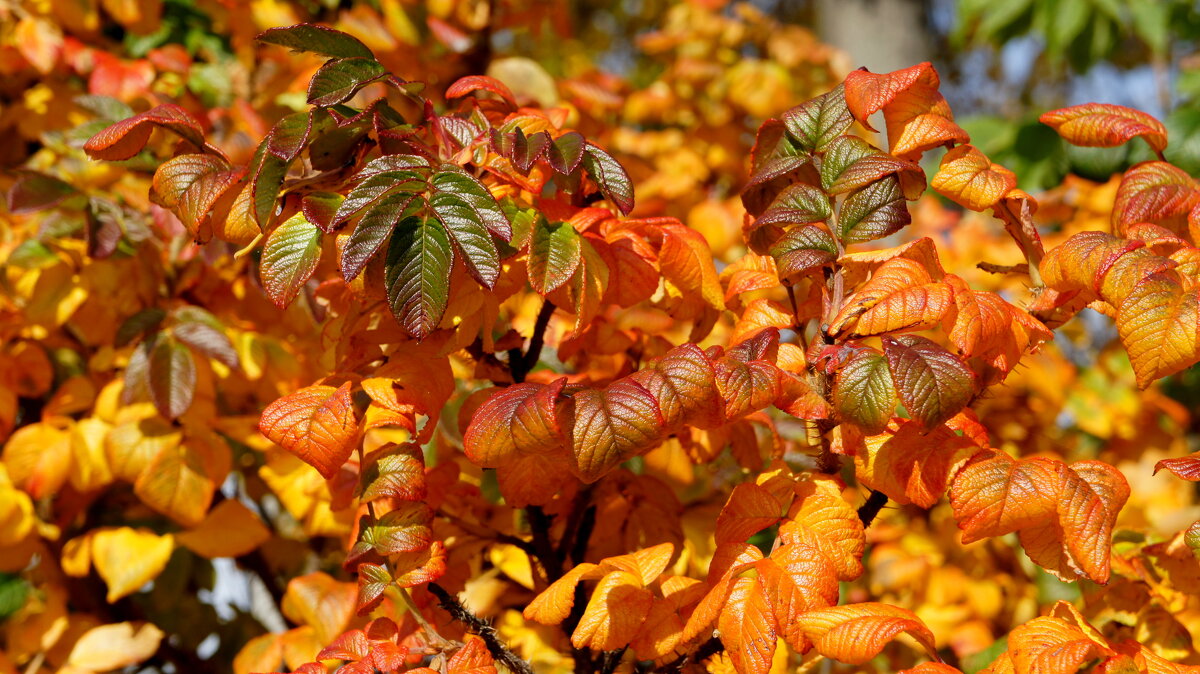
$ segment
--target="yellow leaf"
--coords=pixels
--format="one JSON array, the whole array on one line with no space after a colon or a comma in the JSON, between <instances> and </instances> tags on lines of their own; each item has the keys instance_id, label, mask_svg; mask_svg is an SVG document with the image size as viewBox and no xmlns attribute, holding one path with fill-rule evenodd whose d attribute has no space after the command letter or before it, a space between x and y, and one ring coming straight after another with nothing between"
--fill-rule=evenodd
<instances>
[{"instance_id":1,"label":"yellow leaf","mask_svg":"<svg viewBox=\"0 0 1200 674\"><path fill-rule=\"evenodd\" d=\"M56 418L26 426L16 431L4 446L3 459L8 468L9 476L14 484L28 493L35 500L57 493L67 479L71 461L69 428L72 422L65 418Z\"/></svg>"},{"instance_id":2,"label":"yellow leaf","mask_svg":"<svg viewBox=\"0 0 1200 674\"><path fill-rule=\"evenodd\" d=\"M98 418L86 418L76 423L71 431L70 442L72 461L69 479L72 486L80 492L88 492L102 487L112 482L113 476L105 449L105 439L113 426Z\"/></svg>"},{"instance_id":3,"label":"yellow leaf","mask_svg":"<svg viewBox=\"0 0 1200 674\"><path fill-rule=\"evenodd\" d=\"M160 536L147 529L135 529L128 527L98 529L94 531L92 546L93 562L98 573L108 586L107 601L111 603L134 592L159 575L165 567L174 547L173 537L169 534Z\"/></svg>"},{"instance_id":4,"label":"yellow leaf","mask_svg":"<svg viewBox=\"0 0 1200 674\"><path fill-rule=\"evenodd\" d=\"M0 464L0 547L12 546L24 539L32 530L35 523L33 512L33 505L29 495L15 488L9 478L6 467Z\"/></svg>"},{"instance_id":5,"label":"yellow leaf","mask_svg":"<svg viewBox=\"0 0 1200 674\"><path fill-rule=\"evenodd\" d=\"M270 538L271 533L253 512L239 501L233 500L224 500L212 509L204 520L195 528L175 534L178 542L197 554L210 559L221 557L235 557L247 554Z\"/></svg>"},{"instance_id":6,"label":"yellow leaf","mask_svg":"<svg viewBox=\"0 0 1200 674\"><path fill-rule=\"evenodd\" d=\"M93 671L108 671L139 663L151 657L156 652L165 633L151 623L140 623L124 622L92 628L77 641L68 658L68 664Z\"/></svg>"},{"instance_id":7,"label":"yellow leaf","mask_svg":"<svg viewBox=\"0 0 1200 674\"><path fill-rule=\"evenodd\" d=\"M181 433L161 418L153 417L122 423L111 430L106 438L105 447L111 469L115 477L134 483L142 472L158 454L167 449L172 449L178 446L182 439Z\"/></svg>"},{"instance_id":8,"label":"yellow leaf","mask_svg":"<svg viewBox=\"0 0 1200 674\"><path fill-rule=\"evenodd\" d=\"M353 583L343 583L322 572L316 572L290 580L281 606L282 611L287 618L298 624L311 626L316 632L317 641L325 645L343 631L354 614L357 598L357 585Z\"/></svg>"},{"instance_id":9,"label":"yellow leaf","mask_svg":"<svg viewBox=\"0 0 1200 674\"><path fill-rule=\"evenodd\" d=\"M214 455L221 451L229 452L227 447L217 447L200 440L190 439L181 445L161 450L137 478L134 488L135 494L148 506L187 527L198 525L204 518L210 504L220 476L216 475L218 459Z\"/></svg>"},{"instance_id":10,"label":"yellow leaf","mask_svg":"<svg viewBox=\"0 0 1200 674\"><path fill-rule=\"evenodd\" d=\"M254 638L247 642L233 659L233 668L234 674L251 674L255 672L277 671L283 661L283 647L280 634L268 633Z\"/></svg>"}]
</instances>

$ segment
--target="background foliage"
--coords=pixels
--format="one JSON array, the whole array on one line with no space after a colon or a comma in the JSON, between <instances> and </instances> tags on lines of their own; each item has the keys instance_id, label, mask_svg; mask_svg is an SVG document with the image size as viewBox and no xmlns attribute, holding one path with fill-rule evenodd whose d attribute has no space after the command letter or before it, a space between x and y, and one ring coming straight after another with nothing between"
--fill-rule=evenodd
<instances>
[{"instance_id":1,"label":"background foliage","mask_svg":"<svg viewBox=\"0 0 1200 674\"><path fill-rule=\"evenodd\" d=\"M1051 341L975 367L969 415L941 414L908 397L876 412L862 409L909 340L877 313L823 316L820 281L766 240L768 209L787 181L764 179L760 124L835 88L858 64L789 18L810 18L811 7L691 2L600 5L534 0L401 2L26 0L0 5L0 160L7 199L0 231L0 671L294 671L319 654L353 662L375 649L378 670L426 666L450 672L492 665L476 616L536 672L697 667L713 670L936 671L922 645L960 671L1075 671L1069 659L1030 664L1027 647L1056 633L1102 671L1180 671L1197 663L1199 568L1186 532L1200 517L1194 485L1155 465L1199 450L1200 373L1192 366L1158 381L1132 368L1117 309L1135 283L1066 303L1070 311L1097 300L1074 319L1018 272L1028 255L989 211L1003 194L935 182L905 209L912 219L833 246L893 235L861 252L930 238L951 281L929 276L930 293L990 292L1057 329ZM1194 102L1196 11L1190 2L963 2L929 39L942 46L951 104L979 114L958 120L977 146L1039 200L1035 218L1048 251L1089 230L1146 242L1133 278L1167 255L1180 262L1178 286L1194 294L1196 228L1187 229L1200 153ZM1128 501L1112 515L1112 561L1046 563L1014 529L972 544L956 494L872 458L912 420L943 429L938 450L986 447L1018 459L1107 462L1129 483ZM830 404L760 378L750 390L774 392L737 413L722 388L723 424L661 424L599 464L565 466L548 451L516 467L499 460L508 423L491 385L532 396L607 394L661 356L720 369L758 362L825 380ZM825 604L892 605L917 641L863 639L878 648L857 660L809 631L755 661L722 616L721 641L678 641L717 570L756 556L754 580L802 563L775 546L821 497L850 525L864 514L864 546L817 591ZM434 213L413 235L465 253L466 265L427 264L412 297L383 294L385 253L347 269L348 227L331 236L318 223L362 217L342 202L371 147L409 148L419 125L419 143L446 151L435 166L389 165L386 181L443 185L420 196ZM1162 153L1183 175L1161 169L1179 190L1128 219L1120 205L1121 174L1154 157L1154 138L1102 149L1069 147L1038 115L1076 101L1070 87L1096 68L1148 69L1170 140ZM310 82L328 58L254 40L264 30L313 20L353 34L401 84L389 94L398 114L318 145L312 128L341 129L339 117L309 116ZM499 120L508 94L524 108L523 130L552 130L559 154L529 160L534 170L486 173L489 195L443 164L519 166L527 151L470 148L449 118ZM651 595L679 628L622 644L619 626L580 632L577 624L607 595L615 605ZM165 103L183 111L144 148L92 141L90 159L84 143L115 123ZM266 185L272 160L290 197L232 206L217 187L182 198L197 173L213 184ZM307 443L316 432L289 434L289 413L320 408L319 429L363 425L360 448ZM1076 257L1060 252L1045 283L1064 294L1094 284ZM628 204L623 180L603 181L599 155L573 156L571 129L622 164L637 199ZM1023 82L994 76L1016 44L1035 56ZM992 55L985 95L971 101L969 59ZM531 201L528 181L553 181L570 210ZM939 316L916 324L941 345L959 344ZM349 103L361 109L390 85L371 81ZM560 594L580 608L559 611L545 590L561 577ZM797 232L797 212L812 205L800 200L775 222ZM828 317L841 350L816 350ZM488 73L512 93L479 79L445 95L459 78ZM466 207L491 233L453 224ZM1132 227L1143 219L1160 223L1179 239ZM425 580L467 607L454 614ZM500 420L469 430L477 409ZM761 491L775 512L751 516ZM846 98L859 122L870 102ZM942 158L936 149L923 162L932 177ZM857 262L878 277L879 259ZM746 615L732 599L722 615ZM1188 462L1168 466L1191 480Z\"/></svg>"}]
</instances>

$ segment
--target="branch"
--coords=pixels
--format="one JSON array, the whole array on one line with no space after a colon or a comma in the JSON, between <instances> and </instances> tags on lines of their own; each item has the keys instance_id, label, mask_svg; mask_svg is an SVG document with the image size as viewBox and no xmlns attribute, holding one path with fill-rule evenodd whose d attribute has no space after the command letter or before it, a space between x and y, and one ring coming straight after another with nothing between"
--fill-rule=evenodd
<instances>
[{"instance_id":1,"label":"branch","mask_svg":"<svg viewBox=\"0 0 1200 674\"><path fill-rule=\"evenodd\" d=\"M534 674L529 664L514 653L499 639L499 635L491 625L471 612L460 603L458 599L436 583L430 582L427 586L430 592L438 598L440 606L456 620L464 625L467 631L477 635L483 639L493 657L505 665L509 670L518 674Z\"/></svg>"},{"instance_id":2,"label":"branch","mask_svg":"<svg viewBox=\"0 0 1200 674\"><path fill-rule=\"evenodd\" d=\"M665 665L661 671L674 674L683 671L686 665L693 662L698 663L716 654L723 652L725 648L719 637L714 636L702 644L697 650L692 653L686 654L673 662Z\"/></svg>"},{"instance_id":3,"label":"branch","mask_svg":"<svg viewBox=\"0 0 1200 674\"><path fill-rule=\"evenodd\" d=\"M873 521L888 501L887 495L877 490L872 490L867 500L857 511L858 516L863 525L864 529L870 526Z\"/></svg>"},{"instance_id":4,"label":"branch","mask_svg":"<svg viewBox=\"0 0 1200 674\"><path fill-rule=\"evenodd\" d=\"M517 348L509 352L509 366L515 383L521 383L525 381L526 376L539 362L544 343L545 332L547 328L551 317L556 308L552 302L544 300L536 319L534 328L527 351L522 355Z\"/></svg>"}]
</instances>

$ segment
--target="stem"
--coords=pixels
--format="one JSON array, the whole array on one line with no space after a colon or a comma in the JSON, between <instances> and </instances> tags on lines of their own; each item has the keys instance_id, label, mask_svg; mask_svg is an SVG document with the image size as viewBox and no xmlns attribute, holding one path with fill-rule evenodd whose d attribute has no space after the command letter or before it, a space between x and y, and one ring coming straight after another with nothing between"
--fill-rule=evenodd
<instances>
[{"instance_id":1,"label":"stem","mask_svg":"<svg viewBox=\"0 0 1200 674\"><path fill-rule=\"evenodd\" d=\"M872 490L865 503L858 509L857 513L860 520L865 528L869 527L873 521L888 501L888 496L877 490Z\"/></svg>"},{"instance_id":2,"label":"stem","mask_svg":"<svg viewBox=\"0 0 1200 674\"><path fill-rule=\"evenodd\" d=\"M683 656L673 662L666 665L661 670L670 673L677 673L682 672L687 664L692 663L698 663L712 656L725 650L724 645L718 637L714 636L702 644L692 653Z\"/></svg>"},{"instance_id":3,"label":"stem","mask_svg":"<svg viewBox=\"0 0 1200 674\"><path fill-rule=\"evenodd\" d=\"M426 633L434 643L440 646L448 646L453 643L441 636L431 624L424 618L415 602L406 588L397 586L392 586L397 589L399 594L403 600L410 613L418 624ZM429 582L431 592L434 584Z\"/></svg>"},{"instance_id":4,"label":"stem","mask_svg":"<svg viewBox=\"0 0 1200 674\"><path fill-rule=\"evenodd\" d=\"M451 522L471 535L484 540L490 540L515 546L530 556L536 555L536 550L532 543L518 537L500 532L493 531L482 526L468 522L439 508L434 514Z\"/></svg>"},{"instance_id":5,"label":"stem","mask_svg":"<svg viewBox=\"0 0 1200 674\"><path fill-rule=\"evenodd\" d=\"M501 640L497 632L486 622L464 607L457 598L436 583L429 583L427 586L430 592L438 598L440 606L450 614L454 619L463 624L467 631L477 635L483 639L493 657L501 662L511 671L518 674L534 674L530 664L513 653Z\"/></svg>"},{"instance_id":6,"label":"stem","mask_svg":"<svg viewBox=\"0 0 1200 674\"><path fill-rule=\"evenodd\" d=\"M527 375L539 362L544 343L545 332L556 307L551 301L544 300L536 319L534 328L527 351L522 356L518 350L510 351L510 370L513 376L514 383L523 383Z\"/></svg>"}]
</instances>

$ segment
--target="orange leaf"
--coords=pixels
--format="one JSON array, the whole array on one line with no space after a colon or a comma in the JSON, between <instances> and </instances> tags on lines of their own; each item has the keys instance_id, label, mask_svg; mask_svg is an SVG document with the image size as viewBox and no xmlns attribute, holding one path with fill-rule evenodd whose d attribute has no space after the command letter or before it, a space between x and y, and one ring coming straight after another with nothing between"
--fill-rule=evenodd
<instances>
[{"instance_id":1,"label":"orange leaf","mask_svg":"<svg viewBox=\"0 0 1200 674\"><path fill-rule=\"evenodd\" d=\"M1112 220L1114 233L1123 237L1128 228L1135 224L1147 222L1166 225L1171 229L1182 229L1187 215L1200 199L1200 191L1195 180L1184 171L1165 161L1148 161L1137 164L1124 173L1113 205Z\"/></svg>"},{"instance_id":2,"label":"orange leaf","mask_svg":"<svg viewBox=\"0 0 1200 674\"><path fill-rule=\"evenodd\" d=\"M731 584L727 602L716 619L721 639L737 671L742 674L765 674L769 672L777 644L779 626L769 601L769 589L764 585L765 581L761 575L756 578L743 577L735 579Z\"/></svg>"},{"instance_id":3,"label":"orange leaf","mask_svg":"<svg viewBox=\"0 0 1200 674\"><path fill-rule=\"evenodd\" d=\"M1074 145L1090 147L1114 147L1140 136L1159 154L1167 146L1167 131L1163 124L1149 114L1120 105L1097 103L1087 103L1046 112L1039 117L1039 121L1053 128L1066 140Z\"/></svg>"},{"instance_id":4,"label":"orange leaf","mask_svg":"<svg viewBox=\"0 0 1200 674\"><path fill-rule=\"evenodd\" d=\"M724 543L742 543L754 534L776 523L782 515L784 506L766 489L754 483L742 483L735 487L717 518L715 540L718 546Z\"/></svg>"},{"instance_id":5,"label":"orange leaf","mask_svg":"<svg viewBox=\"0 0 1200 674\"><path fill-rule=\"evenodd\" d=\"M953 115L943 96L938 91L940 80L932 65L926 62L909 68L885 74L876 74L861 70L851 72L845 79L845 96L848 107L858 121L869 129L868 118L877 111L883 110L891 153L903 159L919 159L921 154L927 150L942 145L969 142L969 135L953 122Z\"/></svg>"},{"instance_id":6,"label":"orange leaf","mask_svg":"<svg viewBox=\"0 0 1200 674\"><path fill-rule=\"evenodd\" d=\"M1113 654L1111 650L1093 641L1077 627L1059 618L1046 616L1037 618L1014 629L1009 636L1009 653L1016 671L1034 674L1056 674L1060 672L1079 671L1087 661Z\"/></svg>"},{"instance_id":7,"label":"orange leaf","mask_svg":"<svg viewBox=\"0 0 1200 674\"><path fill-rule=\"evenodd\" d=\"M1183 457L1179 457L1161 460L1156 463L1154 471L1156 475L1159 470L1165 468L1178 477L1190 481L1200 481L1200 452Z\"/></svg>"},{"instance_id":8,"label":"orange leaf","mask_svg":"<svg viewBox=\"0 0 1200 674\"><path fill-rule=\"evenodd\" d=\"M971 210L982 211L992 207L1016 187L1016 176L1012 171L991 162L989 158L972 145L963 145L949 150L943 158L939 169L931 182L932 187L944 196Z\"/></svg>"},{"instance_id":9,"label":"orange leaf","mask_svg":"<svg viewBox=\"0 0 1200 674\"><path fill-rule=\"evenodd\" d=\"M597 585L578 625L572 634L571 643L577 648L591 648L595 650L614 650L626 647L636 634L649 611L653 598L651 592L642 586L641 578L627 571L614 571L605 575Z\"/></svg>"},{"instance_id":10,"label":"orange leaf","mask_svg":"<svg viewBox=\"0 0 1200 674\"><path fill-rule=\"evenodd\" d=\"M896 419L888 432L866 438L866 451L855 456L856 471L863 484L884 493L891 499L901 504L913 503L924 508L930 508L940 499L946 488L949 477L956 468L981 449L968 438L957 435L945 423L928 430L909 420Z\"/></svg>"},{"instance_id":11,"label":"orange leaf","mask_svg":"<svg viewBox=\"0 0 1200 674\"><path fill-rule=\"evenodd\" d=\"M861 561L866 545L864 528L854 508L842 497L840 480L826 476L812 475L795 483L794 490L796 497L779 531L779 537L784 544L798 543L817 548L835 567L837 580L850 581L859 577L864 570Z\"/></svg>"},{"instance_id":12,"label":"orange leaf","mask_svg":"<svg viewBox=\"0 0 1200 674\"><path fill-rule=\"evenodd\" d=\"M1156 379L1181 371L1200 360L1200 286L1185 287L1182 278L1173 269L1144 278L1132 288L1117 309L1117 329L1135 372L1139 389L1145 389Z\"/></svg>"},{"instance_id":13,"label":"orange leaf","mask_svg":"<svg viewBox=\"0 0 1200 674\"><path fill-rule=\"evenodd\" d=\"M584 579L598 577L603 571L598 565L585 562L570 570L531 601L523 611L524 618L546 625L557 625L567 618L575 602L575 586Z\"/></svg>"},{"instance_id":14,"label":"orange leaf","mask_svg":"<svg viewBox=\"0 0 1200 674\"><path fill-rule=\"evenodd\" d=\"M934 315L938 317L931 325L935 323L949 306L951 298L948 288L938 290L926 266L919 261L905 257L895 257L884 262L875 269L869 280L847 299L836 317L830 322L829 333L835 336L849 331L875 306L888 300L883 308L869 319L868 329L884 328L890 323L920 325Z\"/></svg>"},{"instance_id":15,"label":"orange leaf","mask_svg":"<svg viewBox=\"0 0 1200 674\"><path fill-rule=\"evenodd\" d=\"M496 467L518 453L546 453L563 446L565 442L556 411L557 399L567 380L559 379L549 385L522 383L497 391L474 414L463 440L464 451L472 462L484 467Z\"/></svg>"},{"instance_id":16,"label":"orange leaf","mask_svg":"<svg viewBox=\"0 0 1200 674\"><path fill-rule=\"evenodd\" d=\"M877 655L889 641L902 632L907 632L919 642L933 658L938 659L933 634L915 614L905 609L880 603L860 603L808 611L797 618L797 627L804 636L811 640L818 653L835 660L854 665L866 663Z\"/></svg>"},{"instance_id":17,"label":"orange leaf","mask_svg":"<svg viewBox=\"0 0 1200 674\"><path fill-rule=\"evenodd\" d=\"M337 388L321 385L307 387L273 402L262 413L258 428L263 435L315 468L327 479L332 478L353 452L358 436L358 425L351 396L351 386L348 382Z\"/></svg>"},{"instance_id":18,"label":"orange leaf","mask_svg":"<svg viewBox=\"0 0 1200 674\"><path fill-rule=\"evenodd\" d=\"M357 599L357 588L355 584L338 582L326 573L316 572L294 578L289 581L281 606L282 613L294 623L312 627L315 631L316 640L322 644L328 643L345 629L354 613Z\"/></svg>"}]
</instances>

